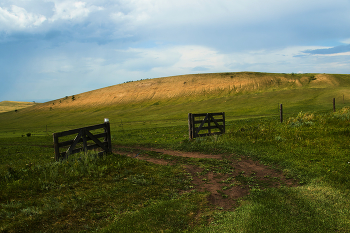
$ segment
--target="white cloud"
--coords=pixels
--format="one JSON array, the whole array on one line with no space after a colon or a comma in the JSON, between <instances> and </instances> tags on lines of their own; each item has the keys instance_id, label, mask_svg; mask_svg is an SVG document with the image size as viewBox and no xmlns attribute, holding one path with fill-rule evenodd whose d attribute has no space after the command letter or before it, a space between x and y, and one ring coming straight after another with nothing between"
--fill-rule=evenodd
<instances>
[{"instance_id":1,"label":"white cloud","mask_svg":"<svg viewBox=\"0 0 350 233\"><path fill-rule=\"evenodd\" d=\"M176 68L180 71L184 71L191 72L192 69L196 67L202 67L208 70L216 70L225 69L224 64L225 59L225 55L221 54L214 49L202 46L198 46L194 45L190 46L188 45L186 46L177 46L170 49L174 51L178 51L181 55L181 59L175 64L174 63L174 68Z\"/></svg>"},{"instance_id":2,"label":"white cloud","mask_svg":"<svg viewBox=\"0 0 350 233\"><path fill-rule=\"evenodd\" d=\"M346 0L293 0L234 0L178 0L174 1L154 0L37 0L33 1L21 0L0 0L0 78L6 77L10 80L16 80L19 76L40 87L40 83L45 81L46 86L52 80L74 81L75 90L66 90L61 96L71 93L78 93L82 85L87 90L131 80L203 72L251 71L274 72L317 72L350 73L347 45L338 48L340 41L345 44L350 44L350 6ZM323 52L335 52L331 55L316 54ZM55 88L55 91L62 93L61 88ZM310 45L328 45L326 46L308 46Z\"/></svg>"},{"instance_id":3,"label":"white cloud","mask_svg":"<svg viewBox=\"0 0 350 233\"><path fill-rule=\"evenodd\" d=\"M47 20L45 16L39 14L35 14L27 12L24 8L19 7L15 5L13 5L9 8L1 8L0 6L0 30L10 31L15 30L21 30L25 29L39 26L44 22Z\"/></svg>"},{"instance_id":4,"label":"white cloud","mask_svg":"<svg viewBox=\"0 0 350 233\"><path fill-rule=\"evenodd\" d=\"M71 1L55 1L55 6L54 10L55 14L54 15L50 20L51 21L55 21L60 19L65 20L70 20L75 19L82 20L82 19L87 17L92 11L100 10L104 9L101 7L97 7L93 5L91 6L87 6L86 2L79 1L75 2Z\"/></svg>"},{"instance_id":5,"label":"white cloud","mask_svg":"<svg viewBox=\"0 0 350 233\"><path fill-rule=\"evenodd\" d=\"M328 57L343 56L350 56L350 52L344 52L340 53L328 54L317 54L312 56L317 56L322 57L320 56Z\"/></svg>"},{"instance_id":6,"label":"white cloud","mask_svg":"<svg viewBox=\"0 0 350 233\"><path fill-rule=\"evenodd\" d=\"M348 39L341 40L341 43L348 44L350 44L350 38L346 38Z\"/></svg>"}]
</instances>

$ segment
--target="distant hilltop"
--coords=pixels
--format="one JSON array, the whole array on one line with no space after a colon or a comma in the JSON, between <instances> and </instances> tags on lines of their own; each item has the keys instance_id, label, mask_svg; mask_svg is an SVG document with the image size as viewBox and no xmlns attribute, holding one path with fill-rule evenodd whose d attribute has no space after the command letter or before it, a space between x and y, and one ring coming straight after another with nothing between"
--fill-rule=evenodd
<instances>
[{"instance_id":1,"label":"distant hilltop","mask_svg":"<svg viewBox=\"0 0 350 233\"><path fill-rule=\"evenodd\" d=\"M0 113L5 112L15 111L18 110L32 106L37 104L34 102L28 102L10 101L3 101L1 102L0 103Z\"/></svg>"},{"instance_id":2,"label":"distant hilltop","mask_svg":"<svg viewBox=\"0 0 350 233\"><path fill-rule=\"evenodd\" d=\"M223 73L192 74L140 80L128 82L99 89L54 100L35 106L36 109L49 108L53 109L57 108L78 107L98 107L114 105L125 105L146 102L153 102L157 103L157 101L183 98L198 96L209 95L217 96L225 93L236 94L242 94L252 92L267 91L271 91L276 89L312 87L323 87L338 86L339 84L336 78L331 74L296 74L249 72L227 72Z\"/></svg>"}]
</instances>

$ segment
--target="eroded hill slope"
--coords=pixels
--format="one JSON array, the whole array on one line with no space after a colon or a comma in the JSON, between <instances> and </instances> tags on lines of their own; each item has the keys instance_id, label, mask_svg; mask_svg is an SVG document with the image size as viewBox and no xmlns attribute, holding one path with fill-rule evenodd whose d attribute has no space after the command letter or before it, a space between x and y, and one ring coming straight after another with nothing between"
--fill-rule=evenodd
<instances>
[{"instance_id":1,"label":"eroded hill slope","mask_svg":"<svg viewBox=\"0 0 350 233\"><path fill-rule=\"evenodd\" d=\"M172 100L184 97L187 98L194 98L208 95L212 95L217 97L234 94L254 92L263 92L278 89L288 89L308 87L314 88L338 86L339 82L332 75L324 74L281 74L267 73L245 72L227 73L199 74L184 75L135 81L116 85L72 96L66 97L52 101L36 106L35 108L48 108L87 107L113 105L118 105L143 102L147 101L154 102L161 100Z\"/></svg>"}]
</instances>

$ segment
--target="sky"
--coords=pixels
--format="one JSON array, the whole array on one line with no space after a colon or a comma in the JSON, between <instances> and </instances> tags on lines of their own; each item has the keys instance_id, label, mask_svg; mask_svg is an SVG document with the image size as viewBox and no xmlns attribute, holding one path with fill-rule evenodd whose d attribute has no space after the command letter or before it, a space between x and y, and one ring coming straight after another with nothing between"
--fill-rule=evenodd
<instances>
[{"instance_id":1,"label":"sky","mask_svg":"<svg viewBox=\"0 0 350 233\"><path fill-rule=\"evenodd\" d=\"M0 101L29 101L44 102L130 81L187 74L248 71L282 73L329 73L350 74L350 0L170 0L88 0L84 1L64 0L0 0Z\"/></svg>"}]
</instances>

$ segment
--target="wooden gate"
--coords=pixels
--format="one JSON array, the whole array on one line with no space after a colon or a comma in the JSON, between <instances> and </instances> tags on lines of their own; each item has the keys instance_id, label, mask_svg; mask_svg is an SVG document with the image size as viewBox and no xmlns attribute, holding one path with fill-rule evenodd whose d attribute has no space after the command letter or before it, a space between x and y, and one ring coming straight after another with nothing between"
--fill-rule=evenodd
<instances>
[{"instance_id":1,"label":"wooden gate","mask_svg":"<svg viewBox=\"0 0 350 233\"><path fill-rule=\"evenodd\" d=\"M110 126L109 122L105 122L105 123L87 127L70 130L53 134L55 157L56 161L59 161L61 159L67 159L69 155L83 151L91 150L101 148L103 151L98 154L100 155L104 153L108 153L112 151L111 141ZM67 136L77 134L75 139L62 142L59 142L59 138ZM93 135L90 131L100 129L104 129L103 133ZM64 152L60 152L60 148L69 146L68 150ZM83 147L76 148L77 144L83 142ZM88 141L92 140L96 144L88 145ZM99 138L104 138L103 142L100 141Z\"/></svg>"},{"instance_id":2,"label":"wooden gate","mask_svg":"<svg viewBox=\"0 0 350 233\"><path fill-rule=\"evenodd\" d=\"M226 113L223 112L219 113L211 113L195 114L189 113L188 116L189 134L189 138L192 139L198 137L213 135L221 134L225 133L225 114ZM200 134L198 133L202 130L207 130L207 133ZM200 120L195 119L200 117L200 118L204 117L204 119ZM198 128L195 126L199 124ZM215 115L216 119L214 117ZM216 117L219 116L219 118Z\"/></svg>"}]
</instances>

